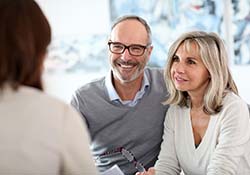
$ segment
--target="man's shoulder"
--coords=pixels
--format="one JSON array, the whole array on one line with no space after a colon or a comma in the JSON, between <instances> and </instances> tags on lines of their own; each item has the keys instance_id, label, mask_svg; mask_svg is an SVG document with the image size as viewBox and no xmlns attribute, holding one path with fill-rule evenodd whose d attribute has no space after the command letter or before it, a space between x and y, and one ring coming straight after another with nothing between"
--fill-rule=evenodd
<instances>
[{"instance_id":1,"label":"man's shoulder","mask_svg":"<svg viewBox=\"0 0 250 175\"><path fill-rule=\"evenodd\" d=\"M98 103L107 99L107 94L105 86L105 77L101 77L101 78L93 80L92 81L87 83L75 91L71 100L71 105L75 107L77 110L82 112L82 110L87 108L93 110L97 107L95 106L100 104Z\"/></svg>"},{"instance_id":2,"label":"man's shoulder","mask_svg":"<svg viewBox=\"0 0 250 175\"><path fill-rule=\"evenodd\" d=\"M85 84L79 88L78 88L76 92L79 93L88 93L94 91L96 91L98 89L103 89L105 86L105 77L100 77L102 78L98 78L91 81Z\"/></svg>"},{"instance_id":3,"label":"man's shoulder","mask_svg":"<svg viewBox=\"0 0 250 175\"><path fill-rule=\"evenodd\" d=\"M146 72L159 74L163 74L163 68L157 67L146 67L145 70Z\"/></svg>"},{"instance_id":4,"label":"man's shoulder","mask_svg":"<svg viewBox=\"0 0 250 175\"><path fill-rule=\"evenodd\" d=\"M156 67L150 68L152 67L147 67L146 69L145 67L145 72L147 76L149 79L149 81L164 82L163 69L161 68Z\"/></svg>"},{"instance_id":5,"label":"man's shoulder","mask_svg":"<svg viewBox=\"0 0 250 175\"><path fill-rule=\"evenodd\" d=\"M164 74L163 68L155 67L149 67L145 68L145 73L149 76L155 77L159 77L162 78L163 76L163 72Z\"/></svg>"}]
</instances>

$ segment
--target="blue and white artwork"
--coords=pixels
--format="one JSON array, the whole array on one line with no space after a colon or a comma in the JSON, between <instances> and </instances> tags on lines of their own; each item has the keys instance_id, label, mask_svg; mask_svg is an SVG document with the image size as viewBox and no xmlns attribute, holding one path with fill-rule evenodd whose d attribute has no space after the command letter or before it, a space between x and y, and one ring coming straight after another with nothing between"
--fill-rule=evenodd
<instances>
[{"instance_id":1,"label":"blue and white artwork","mask_svg":"<svg viewBox=\"0 0 250 175\"><path fill-rule=\"evenodd\" d=\"M108 14L105 19L107 28L109 28L114 20L118 17L123 15L132 14L138 15L146 19L152 28L154 49L148 66L164 67L166 60L169 46L182 32L193 30L202 30L210 32L215 32L225 38L224 21L224 1L206 0L121 0L107 0L106 10ZM54 38L50 48L48 58L46 62L46 70L50 73L60 71L70 72L81 71L88 71L97 72L104 69L108 69L108 61L107 54L108 50L107 46L107 42L109 31L87 35L58 36ZM232 62L237 65L250 64L250 5L249 0L244 0L240 1L236 0L232 0L233 15L232 20L233 27L232 30L234 43L233 44L234 54ZM95 14L97 17L103 14ZM95 20L94 22L99 22Z\"/></svg>"},{"instance_id":2,"label":"blue and white artwork","mask_svg":"<svg viewBox=\"0 0 250 175\"><path fill-rule=\"evenodd\" d=\"M250 65L250 1L248 0L233 0L233 21L234 29L233 27L234 37L234 52L235 56L234 63L238 65L246 64Z\"/></svg>"},{"instance_id":3,"label":"blue and white artwork","mask_svg":"<svg viewBox=\"0 0 250 175\"><path fill-rule=\"evenodd\" d=\"M221 28L223 8L223 2L221 1L205 0L207 1L197 0L146 0L136 0L138 1L130 0L110 0L110 14L112 22L118 17L124 15L131 14L135 14L140 16L147 20L152 29L154 50L153 49L152 57L149 64L152 66L158 66L163 67L166 61L168 49L170 44L175 40L177 36L186 31L195 30L201 30L219 33L221 32Z\"/></svg>"}]
</instances>

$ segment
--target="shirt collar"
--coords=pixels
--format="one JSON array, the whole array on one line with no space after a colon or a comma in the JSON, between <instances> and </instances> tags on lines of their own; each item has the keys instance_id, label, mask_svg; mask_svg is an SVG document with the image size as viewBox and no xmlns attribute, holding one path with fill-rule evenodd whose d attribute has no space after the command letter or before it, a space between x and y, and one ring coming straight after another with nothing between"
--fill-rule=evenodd
<instances>
[{"instance_id":1,"label":"shirt collar","mask_svg":"<svg viewBox=\"0 0 250 175\"><path fill-rule=\"evenodd\" d=\"M122 101L116 91L112 83L112 70L110 70L106 76L105 79L105 85L107 89L110 100L113 101L117 100ZM149 80L145 72L144 72L142 84L142 88L140 89L140 93L141 91L145 92L147 87L149 87L150 83L149 85Z\"/></svg>"}]
</instances>

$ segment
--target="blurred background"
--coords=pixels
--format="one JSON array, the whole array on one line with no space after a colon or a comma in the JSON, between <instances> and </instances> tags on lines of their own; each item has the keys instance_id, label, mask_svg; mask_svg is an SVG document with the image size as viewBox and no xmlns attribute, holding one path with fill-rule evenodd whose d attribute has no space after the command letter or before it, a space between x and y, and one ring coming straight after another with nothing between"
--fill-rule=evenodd
<instances>
[{"instance_id":1,"label":"blurred background","mask_svg":"<svg viewBox=\"0 0 250 175\"><path fill-rule=\"evenodd\" d=\"M73 93L77 88L90 81L106 74L109 68L107 53L108 49L107 42L112 22L119 16L127 14L134 14L139 15L148 21L151 27L153 35L153 43L154 49L150 61L149 66L156 67L164 67L169 46L182 32L193 30L203 30L209 32L216 32L223 38L226 44L230 58L229 63L233 76L238 86L241 97L250 104L250 84L247 77L250 73L250 0L100 0L70 0L37 0L51 24L53 39L49 49L45 64L45 70L43 78L46 92L59 98L68 103L69 103Z\"/></svg>"}]
</instances>

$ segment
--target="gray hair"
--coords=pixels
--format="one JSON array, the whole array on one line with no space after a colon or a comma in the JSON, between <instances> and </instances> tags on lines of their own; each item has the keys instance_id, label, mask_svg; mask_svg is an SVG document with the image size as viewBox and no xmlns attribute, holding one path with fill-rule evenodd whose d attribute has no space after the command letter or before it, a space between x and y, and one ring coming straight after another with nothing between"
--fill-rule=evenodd
<instances>
[{"instance_id":1,"label":"gray hair","mask_svg":"<svg viewBox=\"0 0 250 175\"><path fill-rule=\"evenodd\" d=\"M113 30L116 25L126 20L136 20L140 22L145 28L147 32L148 38L148 44L152 44L152 35L150 27L146 21L147 20L145 20L142 18L138 16L134 15L124 15L126 16L122 16L116 19L112 25L111 30Z\"/></svg>"},{"instance_id":2,"label":"gray hair","mask_svg":"<svg viewBox=\"0 0 250 175\"><path fill-rule=\"evenodd\" d=\"M173 58L178 48L183 44L187 51L191 51L191 44L194 43L198 46L198 52L202 60L210 75L210 81L205 93L203 101L204 105L203 110L208 114L216 114L221 110L222 106L222 102L223 98L227 92L231 91L238 95L238 90L230 72L228 65L228 58L227 54L226 49L222 40L216 33L208 33L201 31L194 31L185 33L178 38L172 45L169 50L167 62L164 72L164 76L166 84L170 94L168 99L163 104L176 104L182 106L190 106L190 101L187 92L177 91L172 80L170 72L173 62Z\"/></svg>"}]
</instances>

